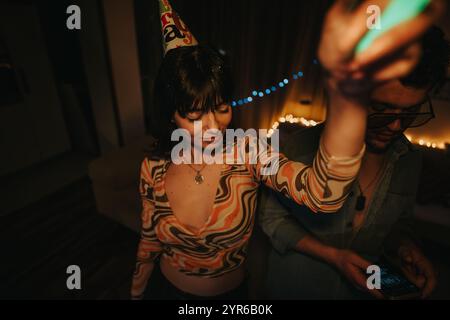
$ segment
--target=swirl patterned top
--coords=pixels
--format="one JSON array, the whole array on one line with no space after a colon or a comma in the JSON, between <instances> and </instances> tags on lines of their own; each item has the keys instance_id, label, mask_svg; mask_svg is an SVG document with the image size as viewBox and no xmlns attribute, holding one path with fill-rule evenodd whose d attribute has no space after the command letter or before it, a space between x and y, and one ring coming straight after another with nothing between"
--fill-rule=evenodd
<instances>
[{"instance_id":1,"label":"swirl patterned top","mask_svg":"<svg viewBox=\"0 0 450 320\"><path fill-rule=\"evenodd\" d=\"M258 187L262 183L300 204L306 205L315 212L331 213L337 211L344 202L361 164L361 160L365 147L356 157L340 158L330 156L321 144L312 166L288 160L282 153L259 152L254 160L249 154L248 141L244 142L246 147L241 149L236 141L226 150L227 156L231 156L235 159L244 152L244 160L229 164L229 160L223 165L212 212L201 230L194 232L180 224L171 209L164 185L164 179L171 160L150 160L146 157L142 162L140 178L140 191L143 206L141 238L138 249L136 269L134 274L133 285L143 288L148 281L144 266L161 255L180 271L188 275L204 277L216 277L237 269L244 262L246 255L246 248L253 229ZM274 158L278 159L278 166L272 175L262 174L261 170L268 167ZM263 153L267 161L261 161Z\"/></svg>"}]
</instances>

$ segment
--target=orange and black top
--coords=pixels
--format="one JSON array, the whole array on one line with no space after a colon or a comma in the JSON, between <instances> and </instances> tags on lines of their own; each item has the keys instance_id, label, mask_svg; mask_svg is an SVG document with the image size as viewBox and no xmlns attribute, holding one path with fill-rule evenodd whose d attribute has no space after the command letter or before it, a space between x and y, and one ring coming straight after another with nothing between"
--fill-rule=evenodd
<instances>
[{"instance_id":1,"label":"orange and black top","mask_svg":"<svg viewBox=\"0 0 450 320\"><path fill-rule=\"evenodd\" d=\"M142 199L142 228L133 285L143 288L148 279L143 266L161 255L180 271L188 275L203 277L216 277L237 269L244 262L246 255L246 248L253 229L258 187L261 183L283 194L296 202L307 206L315 212L333 213L337 211L345 201L348 191L359 169L364 149L355 157L347 158L337 158L329 155L321 144L312 166L288 160L282 153L271 153L267 159L279 158L278 168L273 175L261 175L261 169L271 161L260 161L261 153L257 155L256 161L249 161L251 155L245 154L241 164L223 164L219 183L212 212L204 225L197 233L180 224L172 211L165 188L165 176L171 160L151 160L147 158L142 162L140 180L140 192ZM235 142L230 148L226 148L226 153L232 153L235 160L237 154L248 153L249 148L242 148Z\"/></svg>"}]
</instances>

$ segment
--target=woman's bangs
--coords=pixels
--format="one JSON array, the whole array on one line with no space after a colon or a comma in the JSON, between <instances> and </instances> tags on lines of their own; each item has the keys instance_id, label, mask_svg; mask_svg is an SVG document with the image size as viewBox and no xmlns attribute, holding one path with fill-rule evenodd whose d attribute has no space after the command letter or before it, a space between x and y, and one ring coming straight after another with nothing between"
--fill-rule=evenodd
<instances>
[{"instance_id":1,"label":"woman's bangs","mask_svg":"<svg viewBox=\"0 0 450 320\"><path fill-rule=\"evenodd\" d=\"M214 110L218 106L224 103L226 101L223 97L222 90L210 83L201 90L188 90L185 96L182 100L184 103L179 104L178 112L183 116L190 112L199 112L206 113Z\"/></svg>"}]
</instances>

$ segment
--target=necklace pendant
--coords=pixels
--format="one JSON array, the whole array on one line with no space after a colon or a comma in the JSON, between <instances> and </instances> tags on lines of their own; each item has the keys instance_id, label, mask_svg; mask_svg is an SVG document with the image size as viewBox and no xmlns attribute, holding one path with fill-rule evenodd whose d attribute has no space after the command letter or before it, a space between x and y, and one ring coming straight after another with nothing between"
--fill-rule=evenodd
<instances>
[{"instance_id":1,"label":"necklace pendant","mask_svg":"<svg viewBox=\"0 0 450 320\"><path fill-rule=\"evenodd\" d=\"M201 173L199 172L198 171L194 179L196 184L198 185L203 183L204 182L204 178L203 175L199 174Z\"/></svg>"},{"instance_id":2,"label":"necklace pendant","mask_svg":"<svg viewBox=\"0 0 450 320\"><path fill-rule=\"evenodd\" d=\"M355 209L358 211L363 211L365 207L366 202L366 198L363 194L359 195L356 201Z\"/></svg>"}]
</instances>

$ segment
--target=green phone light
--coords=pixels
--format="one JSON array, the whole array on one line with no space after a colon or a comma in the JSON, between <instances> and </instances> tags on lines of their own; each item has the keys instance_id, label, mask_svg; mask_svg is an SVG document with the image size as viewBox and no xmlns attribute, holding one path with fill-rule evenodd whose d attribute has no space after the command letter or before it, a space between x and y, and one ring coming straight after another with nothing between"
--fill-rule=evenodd
<instances>
[{"instance_id":1,"label":"green phone light","mask_svg":"<svg viewBox=\"0 0 450 320\"><path fill-rule=\"evenodd\" d=\"M431 1L432 0L391 0L386 8L381 15L380 19L382 28L378 29L372 29L367 32L355 48L356 55L367 49L372 44L375 39L395 26L399 24L415 17L425 10Z\"/></svg>"}]
</instances>

